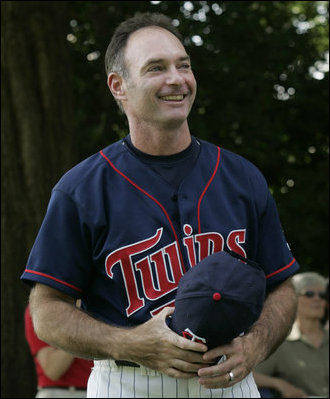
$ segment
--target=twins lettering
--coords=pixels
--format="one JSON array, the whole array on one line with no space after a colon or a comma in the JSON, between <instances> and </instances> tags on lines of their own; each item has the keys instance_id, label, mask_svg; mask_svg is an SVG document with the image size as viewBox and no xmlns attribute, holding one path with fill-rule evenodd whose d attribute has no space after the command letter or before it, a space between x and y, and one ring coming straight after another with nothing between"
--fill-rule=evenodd
<instances>
[{"instance_id":1,"label":"twins lettering","mask_svg":"<svg viewBox=\"0 0 330 399\"><path fill-rule=\"evenodd\" d=\"M113 269L116 265L120 266L126 290L128 301L126 312L127 318L145 306L145 298L151 300L156 300L176 289L180 279L184 273L184 269L180 259L177 241L150 254L151 250L158 244L162 236L163 228L158 228L154 236L145 240L117 249L107 256L105 263L107 275L113 279ZM195 266L200 261L213 253L223 251L225 243L230 250L234 251L243 256L247 256L241 244L245 244L245 229L234 230L229 233L225 241L224 237L220 233L212 232L192 235L193 229L189 224L185 224L183 229L185 236L183 239L183 244L191 267ZM133 257L137 255L142 254L148 250L148 255L136 262L133 261ZM143 293L139 293L137 278L139 278L142 286Z\"/></svg>"}]
</instances>

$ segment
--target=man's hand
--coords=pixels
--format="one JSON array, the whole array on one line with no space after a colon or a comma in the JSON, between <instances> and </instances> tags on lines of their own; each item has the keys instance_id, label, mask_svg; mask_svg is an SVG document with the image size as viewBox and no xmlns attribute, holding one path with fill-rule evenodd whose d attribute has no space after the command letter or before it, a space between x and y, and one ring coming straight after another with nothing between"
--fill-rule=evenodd
<instances>
[{"instance_id":1,"label":"man's hand","mask_svg":"<svg viewBox=\"0 0 330 399\"><path fill-rule=\"evenodd\" d=\"M166 324L166 317L173 312L173 308L166 308L156 316L135 328L129 328L112 326L93 318L76 307L72 298L50 287L38 283L31 293L30 297L31 313L35 330L40 339L75 356L90 359L103 359L126 360L132 361L161 372L175 378L190 378L196 376L198 370L207 364L202 357L207 350L205 345L187 340L172 331Z\"/></svg>"},{"instance_id":2,"label":"man's hand","mask_svg":"<svg viewBox=\"0 0 330 399\"><path fill-rule=\"evenodd\" d=\"M199 383L209 389L216 388L226 388L233 385L247 376L250 372L255 362L255 353L257 352L257 348L255 348L255 342L251 336L248 335L235 338L232 342L226 345L215 348L204 354L203 358L207 362L211 363L216 361L216 359L223 355L226 355L226 360L210 367L200 369L198 373L199 379ZM230 381L229 373L231 372L234 377L232 381Z\"/></svg>"},{"instance_id":3,"label":"man's hand","mask_svg":"<svg viewBox=\"0 0 330 399\"><path fill-rule=\"evenodd\" d=\"M197 376L198 370L208 365L207 361L203 359L203 354L207 351L207 347L203 344L191 341L184 338L173 332L167 325L165 319L173 312L173 308L168 308L164 309L157 315L145 323L135 328L131 329L123 330L123 343L115 357L116 359L129 360L140 364L152 369L159 371L172 377L185 379Z\"/></svg>"},{"instance_id":4,"label":"man's hand","mask_svg":"<svg viewBox=\"0 0 330 399\"><path fill-rule=\"evenodd\" d=\"M207 388L214 388L229 387L240 381L250 373L256 365L268 357L283 341L289 332L295 317L297 298L290 279L279 285L267 296L262 313L257 321L246 335L236 338L229 344L215 348L204 354L203 359L207 362L212 362L222 355L226 355L226 360L219 364L213 366L200 369L198 373L200 383ZM229 372L234 374L234 378L230 381Z\"/></svg>"},{"instance_id":5,"label":"man's hand","mask_svg":"<svg viewBox=\"0 0 330 399\"><path fill-rule=\"evenodd\" d=\"M176 378L190 378L197 375L197 371L206 364L201 356L208 350L205 345L187 340L172 331L166 324L166 317L173 312L173 308L166 308L156 316L135 328L116 327L97 320L76 307L73 299L62 293L52 288L42 284L36 284L30 295L31 314L36 332L40 339L75 356L90 359L108 359L133 361L159 371Z\"/></svg>"}]
</instances>

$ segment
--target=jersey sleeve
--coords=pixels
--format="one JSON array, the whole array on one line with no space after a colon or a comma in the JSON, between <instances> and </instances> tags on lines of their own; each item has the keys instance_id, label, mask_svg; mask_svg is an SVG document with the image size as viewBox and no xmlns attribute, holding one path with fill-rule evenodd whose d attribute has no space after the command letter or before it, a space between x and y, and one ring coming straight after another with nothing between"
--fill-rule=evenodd
<instances>
[{"instance_id":1,"label":"jersey sleeve","mask_svg":"<svg viewBox=\"0 0 330 399\"><path fill-rule=\"evenodd\" d=\"M259 220L259 229L258 252L257 257L259 264L263 266L266 275L267 287L273 286L285 280L298 271L299 265L295 258L294 258L286 239L281 225L277 208L273 197L268 189L268 192L265 209Z\"/></svg>"},{"instance_id":2,"label":"jersey sleeve","mask_svg":"<svg viewBox=\"0 0 330 399\"><path fill-rule=\"evenodd\" d=\"M22 280L28 283L38 282L50 286L63 292L75 298L80 298L86 290L88 283L92 265L92 253L89 235L89 230L88 221L82 208L66 193L55 189L52 194L45 217L35 241L29 256L26 268L21 277Z\"/></svg>"}]
</instances>

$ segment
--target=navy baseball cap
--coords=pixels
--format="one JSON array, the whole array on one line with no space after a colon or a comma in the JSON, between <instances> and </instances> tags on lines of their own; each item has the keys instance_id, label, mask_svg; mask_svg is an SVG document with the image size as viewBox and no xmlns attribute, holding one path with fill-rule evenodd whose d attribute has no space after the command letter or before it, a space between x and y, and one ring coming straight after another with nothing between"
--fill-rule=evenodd
<instances>
[{"instance_id":1,"label":"navy baseball cap","mask_svg":"<svg viewBox=\"0 0 330 399\"><path fill-rule=\"evenodd\" d=\"M167 323L171 329L180 335L192 340L205 343L209 349L228 343L236 337L247 331L259 317L263 307L265 297L266 283L264 271L254 262L242 257L234 252L221 251L207 257L184 274L179 283L175 300L175 310L171 317L167 318Z\"/></svg>"}]
</instances>

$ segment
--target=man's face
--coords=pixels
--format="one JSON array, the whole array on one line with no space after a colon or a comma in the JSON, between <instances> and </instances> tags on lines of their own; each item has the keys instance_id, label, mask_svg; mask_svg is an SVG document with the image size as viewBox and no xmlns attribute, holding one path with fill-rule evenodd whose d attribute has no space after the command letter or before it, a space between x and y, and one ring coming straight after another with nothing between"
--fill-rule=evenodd
<instances>
[{"instance_id":1,"label":"man's face","mask_svg":"<svg viewBox=\"0 0 330 399\"><path fill-rule=\"evenodd\" d=\"M129 77L124 83L126 98L123 103L127 117L132 119L139 123L144 122L154 125L160 128L176 128L186 121L196 95L196 81L191 70L190 59L180 41L171 33L164 29L156 27L149 27L138 30L131 35L128 41L125 53L125 60Z\"/></svg>"}]
</instances>

